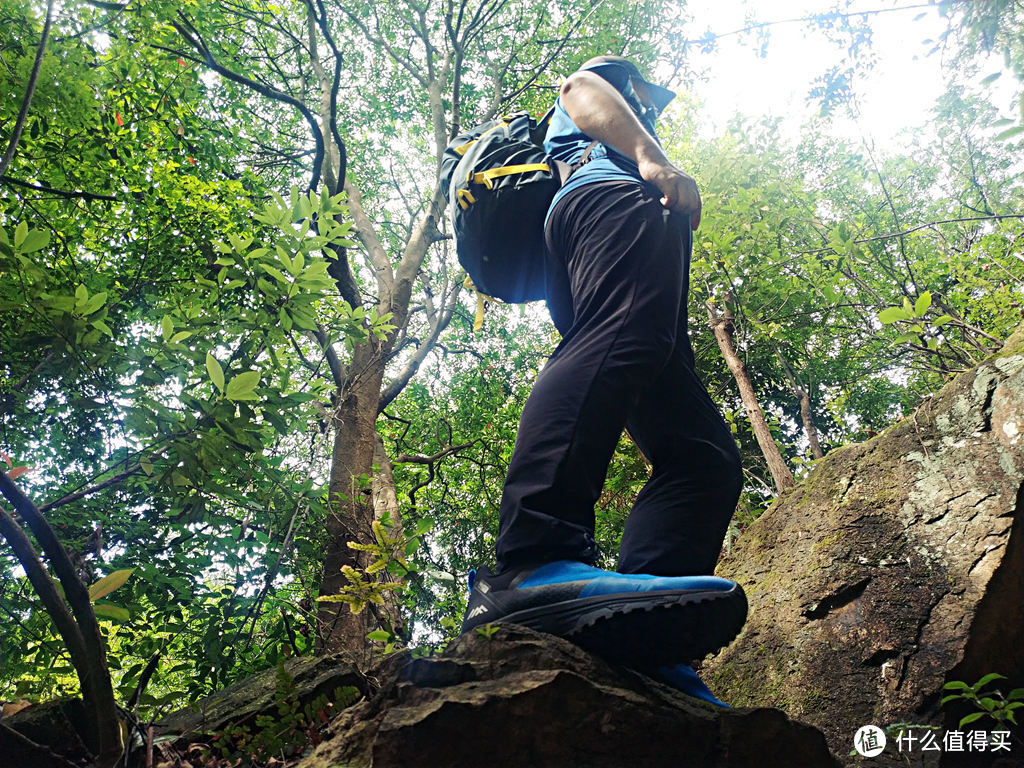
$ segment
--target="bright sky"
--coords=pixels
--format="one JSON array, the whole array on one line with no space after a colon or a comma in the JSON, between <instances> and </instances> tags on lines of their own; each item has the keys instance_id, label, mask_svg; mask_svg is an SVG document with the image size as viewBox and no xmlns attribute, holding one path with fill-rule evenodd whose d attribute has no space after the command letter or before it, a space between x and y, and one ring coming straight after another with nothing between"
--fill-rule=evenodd
<instances>
[{"instance_id":1,"label":"bright sky","mask_svg":"<svg viewBox=\"0 0 1024 768\"><path fill-rule=\"evenodd\" d=\"M785 116L785 129L794 132L816 109L806 104L806 96L816 78L841 60L844 52L820 30L799 22L772 25L766 29L770 36L765 57L760 58L756 34L734 35L720 39L711 55L694 50L689 60L698 71L706 71L710 80L696 88L705 105L706 135L719 134L732 114ZM872 50L878 61L867 78L853 84L861 117L856 124L838 112L833 126L838 134L859 139L861 132L883 146L898 144L897 135L909 128L919 128L930 122L929 110L943 90L942 53L927 55L934 44L923 41L937 38L946 24L934 8L914 8L870 15L873 37ZM804 17L828 10L833 4L822 0L688 0L687 7L693 14L690 39L702 37L708 30L718 35L749 27L752 21L765 22ZM853 11L921 5L923 0L856 0Z\"/></svg>"}]
</instances>

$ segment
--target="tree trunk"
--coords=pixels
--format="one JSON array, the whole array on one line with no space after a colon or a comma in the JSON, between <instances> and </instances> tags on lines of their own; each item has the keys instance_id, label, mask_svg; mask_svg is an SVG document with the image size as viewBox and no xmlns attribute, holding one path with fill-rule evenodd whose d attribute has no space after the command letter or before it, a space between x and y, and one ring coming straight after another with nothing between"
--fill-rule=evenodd
<instances>
[{"instance_id":1,"label":"tree trunk","mask_svg":"<svg viewBox=\"0 0 1024 768\"><path fill-rule=\"evenodd\" d=\"M349 542L366 543L375 541L372 526L374 515L371 475L375 449L377 406L383 380L384 360L380 343L372 341L355 346L348 381L339 394L339 401L333 416L334 437L329 485L329 511L327 519L323 577L319 594L326 596L338 594L350 583L341 570L346 564L360 573L373 561L372 554L349 548ZM346 603L320 602L318 614L318 648L323 653L343 652L355 665L362 667L370 660L370 646L365 634L381 627L372 606L354 614Z\"/></svg>"},{"instance_id":2,"label":"tree trunk","mask_svg":"<svg viewBox=\"0 0 1024 768\"><path fill-rule=\"evenodd\" d=\"M756 438L772 475L777 491L781 492L795 484L792 473L778 449L758 401L744 363L736 353L733 337L734 329L734 315L726 304L721 317L716 312L710 300L706 305L709 322L724 358L737 383L743 404Z\"/></svg>"},{"instance_id":3,"label":"tree trunk","mask_svg":"<svg viewBox=\"0 0 1024 768\"><path fill-rule=\"evenodd\" d=\"M810 398L806 390L801 386L794 372L780 352L778 356L785 371L790 384L791 390L799 402L802 423L809 442L812 455L815 460L825 457L820 445L818 430L814 424Z\"/></svg>"}]
</instances>

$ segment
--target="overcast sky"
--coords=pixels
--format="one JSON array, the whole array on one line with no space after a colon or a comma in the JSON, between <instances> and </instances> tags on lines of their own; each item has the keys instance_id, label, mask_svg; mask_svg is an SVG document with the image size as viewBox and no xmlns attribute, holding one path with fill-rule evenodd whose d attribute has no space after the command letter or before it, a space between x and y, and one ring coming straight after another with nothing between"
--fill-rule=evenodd
<instances>
[{"instance_id":1,"label":"overcast sky","mask_svg":"<svg viewBox=\"0 0 1024 768\"><path fill-rule=\"evenodd\" d=\"M705 106L703 121L705 134L719 133L732 114L785 116L787 129L793 131L817 108L806 104L806 96L815 78L842 59L843 53L821 30L811 30L804 22L770 25L766 57L760 57L756 38L744 34L722 37L711 55L693 51L689 59L698 70L706 71L710 80L695 89ZM862 133L882 146L898 147L901 132L926 126L930 120L929 111L944 88L941 53L927 55L933 44L924 41L937 38L946 24L934 8L913 7L869 16L873 31L872 49L878 60L871 72L853 85L860 115L856 124L842 115L835 116L834 131L854 139ZM749 26L751 17L761 22L798 18L825 11L833 4L819 0L775 0L752 2L741 0L688 0L687 7L694 15L690 38L699 38L709 30L719 35ZM870 10L921 5L922 0L856 0L854 10Z\"/></svg>"}]
</instances>

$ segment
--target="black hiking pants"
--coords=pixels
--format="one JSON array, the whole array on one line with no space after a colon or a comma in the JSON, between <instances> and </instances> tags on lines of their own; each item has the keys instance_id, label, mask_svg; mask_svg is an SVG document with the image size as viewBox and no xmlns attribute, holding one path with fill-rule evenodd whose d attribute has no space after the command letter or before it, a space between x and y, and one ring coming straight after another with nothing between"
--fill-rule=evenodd
<instances>
[{"instance_id":1,"label":"black hiking pants","mask_svg":"<svg viewBox=\"0 0 1024 768\"><path fill-rule=\"evenodd\" d=\"M694 575L712 573L741 488L740 454L723 419L694 370L694 357L687 331L687 300L692 237L687 217L670 213L645 186L626 181L589 184L567 194L550 214L546 230L548 309L563 338L540 373L523 411L501 503L497 553L499 570L559 559L595 561L594 511L615 447L625 426L652 465L652 473L627 519L619 553L619 572L664 575Z\"/></svg>"}]
</instances>

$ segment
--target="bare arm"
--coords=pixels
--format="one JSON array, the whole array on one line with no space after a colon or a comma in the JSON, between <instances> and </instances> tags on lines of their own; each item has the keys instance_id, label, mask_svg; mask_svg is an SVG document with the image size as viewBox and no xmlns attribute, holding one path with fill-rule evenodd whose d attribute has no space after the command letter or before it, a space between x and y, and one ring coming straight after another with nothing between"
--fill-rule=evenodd
<instances>
[{"instance_id":1,"label":"bare arm","mask_svg":"<svg viewBox=\"0 0 1024 768\"><path fill-rule=\"evenodd\" d=\"M575 73L565 80L560 93L562 104L577 127L593 139L609 145L636 162L642 178L656 185L663 194L662 204L673 210L690 215L691 228L698 229L701 215L701 201L695 180L670 162L660 146L642 125L620 93L599 75L584 70Z\"/></svg>"}]
</instances>

